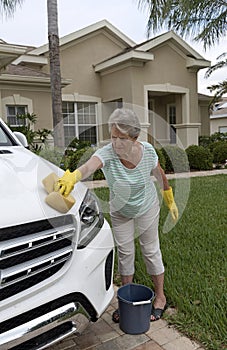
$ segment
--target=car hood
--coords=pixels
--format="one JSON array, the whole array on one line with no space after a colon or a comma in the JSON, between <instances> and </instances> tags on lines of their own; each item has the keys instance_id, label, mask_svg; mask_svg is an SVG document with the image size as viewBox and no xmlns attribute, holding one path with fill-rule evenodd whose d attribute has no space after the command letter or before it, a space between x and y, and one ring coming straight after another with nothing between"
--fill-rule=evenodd
<instances>
[{"instance_id":1,"label":"car hood","mask_svg":"<svg viewBox=\"0 0 227 350\"><path fill-rule=\"evenodd\" d=\"M54 172L59 176L63 175L63 170L59 168L21 146L15 146L11 147L4 147L0 147L0 227L11 226L23 223L61 215L62 214L51 208L45 203L45 198L47 194L42 184L42 179L44 178L52 172ZM76 203L68 213L78 214L78 209L85 194L86 188L83 184L79 183L75 188L74 192L72 193L76 199Z\"/></svg>"}]
</instances>

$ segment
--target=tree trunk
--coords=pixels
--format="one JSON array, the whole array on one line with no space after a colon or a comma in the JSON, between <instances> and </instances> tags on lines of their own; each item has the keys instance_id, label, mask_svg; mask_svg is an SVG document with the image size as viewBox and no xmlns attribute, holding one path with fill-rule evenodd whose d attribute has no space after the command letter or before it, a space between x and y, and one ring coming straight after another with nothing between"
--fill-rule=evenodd
<instances>
[{"instance_id":1,"label":"tree trunk","mask_svg":"<svg viewBox=\"0 0 227 350\"><path fill-rule=\"evenodd\" d=\"M64 129L62 111L62 105L61 82L60 60L59 45L58 22L57 0L47 0L48 24L48 30L49 52L50 68L51 82L52 104L53 123L54 133L54 146L64 149Z\"/></svg>"}]
</instances>

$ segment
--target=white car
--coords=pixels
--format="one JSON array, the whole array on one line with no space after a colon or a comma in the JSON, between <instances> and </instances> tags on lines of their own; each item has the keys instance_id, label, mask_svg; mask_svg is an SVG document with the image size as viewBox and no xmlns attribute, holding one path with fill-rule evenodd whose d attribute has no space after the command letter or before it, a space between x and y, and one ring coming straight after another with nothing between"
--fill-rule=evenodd
<instances>
[{"instance_id":1,"label":"white car","mask_svg":"<svg viewBox=\"0 0 227 350\"><path fill-rule=\"evenodd\" d=\"M112 279L113 275L114 249L114 243L110 226L104 218L97 199L93 193L81 182L76 185L72 194L77 201L67 214L62 214L48 206L45 202L46 193L41 180L54 171L60 177L64 171L26 149L26 139L21 133L13 133L0 118L0 350L31 350L44 349L74 332L80 333L89 321L96 321L106 309L114 295Z\"/></svg>"}]
</instances>

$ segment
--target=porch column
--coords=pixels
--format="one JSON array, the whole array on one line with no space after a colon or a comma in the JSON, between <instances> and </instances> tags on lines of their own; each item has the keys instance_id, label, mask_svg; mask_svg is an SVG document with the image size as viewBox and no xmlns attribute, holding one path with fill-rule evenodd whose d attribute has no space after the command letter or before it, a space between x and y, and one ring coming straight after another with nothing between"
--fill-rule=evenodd
<instances>
[{"instance_id":1,"label":"porch column","mask_svg":"<svg viewBox=\"0 0 227 350\"><path fill-rule=\"evenodd\" d=\"M141 127L141 130L139 138L140 141L146 141L147 143L148 139L148 130L150 126L150 123L140 123Z\"/></svg>"},{"instance_id":2,"label":"porch column","mask_svg":"<svg viewBox=\"0 0 227 350\"><path fill-rule=\"evenodd\" d=\"M175 125L177 136L177 146L178 144L181 148L183 146L184 149L191 145L198 145L199 131L199 129L201 125L201 123L191 123L193 124L187 123L189 124L177 124Z\"/></svg>"}]
</instances>

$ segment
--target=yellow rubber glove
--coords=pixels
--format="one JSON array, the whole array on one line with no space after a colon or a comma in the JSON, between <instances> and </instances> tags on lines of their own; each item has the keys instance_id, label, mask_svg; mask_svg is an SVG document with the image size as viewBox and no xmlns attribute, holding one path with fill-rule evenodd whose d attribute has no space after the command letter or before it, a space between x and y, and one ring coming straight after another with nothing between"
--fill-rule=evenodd
<instances>
[{"instance_id":1,"label":"yellow rubber glove","mask_svg":"<svg viewBox=\"0 0 227 350\"><path fill-rule=\"evenodd\" d=\"M55 191L58 192L66 197L68 196L73 189L75 184L81 180L82 176L81 172L78 170L73 171L75 172L71 172L67 169L62 177L56 182L55 187Z\"/></svg>"},{"instance_id":2,"label":"yellow rubber glove","mask_svg":"<svg viewBox=\"0 0 227 350\"><path fill-rule=\"evenodd\" d=\"M171 186L168 190L162 190L162 195L165 202L170 211L173 220L175 223L178 219L178 209L174 200L173 191Z\"/></svg>"}]
</instances>

